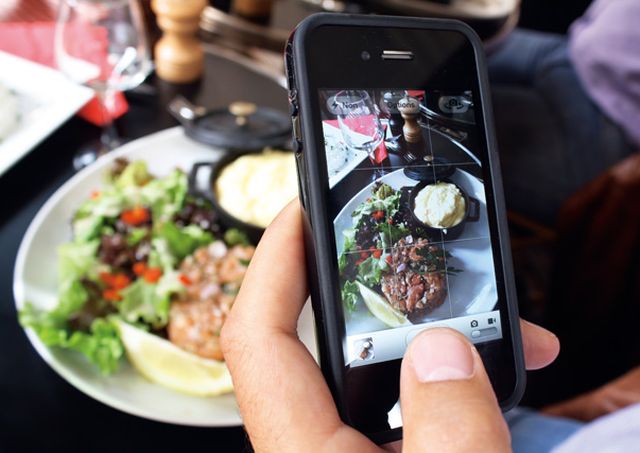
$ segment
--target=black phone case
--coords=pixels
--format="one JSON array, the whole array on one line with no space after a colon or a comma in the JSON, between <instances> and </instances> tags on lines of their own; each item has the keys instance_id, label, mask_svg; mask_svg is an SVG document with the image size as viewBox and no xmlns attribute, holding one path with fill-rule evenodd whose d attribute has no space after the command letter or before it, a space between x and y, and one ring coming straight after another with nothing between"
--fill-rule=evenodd
<instances>
[{"instance_id":1,"label":"black phone case","mask_svg":"<svg viewBox=\"0 0 640 453\"><path fill-rule=\"evenodd\" d=\"M299 193L302 206L308 283L314 312L321 368L333 396L342 419L349 424L345 403L345 371L342 340L344 329L340 301L335 299L335 283L331 278L331 269L337 266L328 250L332 250L331 235L326 231L333 225L326 215L324 193L327 184L319 175L319 160L324 158L324 154L313 149L317 143L311 118L309 96L315 95L310 90L307 79L296 74L295 68L307 67L305 53L297 49L305 49L304 42L316 28L326 25L357 26L435 30L452 30L464 34L473 46L479 77L480 96L486 132L488 149L488 163L492 178L495 204L498 215L497 230L499 238L507 300L506 304L513 344L516 381L514 390L510 397L499 402L503 412L513 408L520 400L524 392L526 378L511 254L503 190L495 137L485 58L480 39L472 29L462 22L454 20L321 13L310 16L300 23L290 36L285 49L285 63L289 92L289 99L294 131L294 147L298 172ZM402 427L392 430L367 435L374 441L381 444L402 438Z\"/></svg>"}]
</instances>

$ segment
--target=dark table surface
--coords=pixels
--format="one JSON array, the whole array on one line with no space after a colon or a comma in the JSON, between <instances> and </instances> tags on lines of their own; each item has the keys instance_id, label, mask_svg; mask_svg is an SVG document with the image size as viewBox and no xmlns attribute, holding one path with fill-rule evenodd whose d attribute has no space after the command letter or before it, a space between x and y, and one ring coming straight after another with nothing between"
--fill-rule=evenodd
<instances>
[{"instance_id":1,"label":"dark table surface","mask_svg":"<svg viewBox=\"0 0 640 453\"><path fill-rule=\"evenodd\" d=\"M249 445L242 428L193 428L154 422L117 411L85 395L56 374L37 354L17 321L12 288L15 258L24 233L39 209L52 194L74 174L71 163L73 155L82 144L99 137L99 129L75 116L61 127L0 178L1 207L0 230L0 407L0 451L143 451L181 451L192 446L214 451L245 451ZM207 107L221 107L237 100L248 100L287 112L286 91L275 82L253 72L245 66L214 55L207 55L205 76L201 82L186 86L174 86L152 78L144 85L152 92L127 94L130 104L130 111L116 122L121 134L126 139L134 139L177 124L167 113L166 106L176 93L180 93Z\"/></svg>"}]
</instances>

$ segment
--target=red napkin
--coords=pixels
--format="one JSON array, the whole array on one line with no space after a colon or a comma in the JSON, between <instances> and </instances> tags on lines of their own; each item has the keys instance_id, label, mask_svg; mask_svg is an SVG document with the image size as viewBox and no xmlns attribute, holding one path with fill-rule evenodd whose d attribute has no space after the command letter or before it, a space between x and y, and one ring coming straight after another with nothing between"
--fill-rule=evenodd
<instances>
[{"instance_id":1,"label":"red napkin","mask_svg":"<svg viewBox=\"0 0 640 453\"><path fill-rule=\"evenodd\" d=\"M415 98L421 101L424 99L425 95L425 91L423 90L407 90L407 94L410 96Z\"/></svg>"},{"instance_id":2,"label":"red napkin","mask_svg":"<svg viewBox=\"0 0 640 453\"><path fill-rule=\"evenodd\" d=\"M49 67L56 68L53 49L55 22L8 22L0 24L0 50L4 51ZM75 31L78 35L77 42L82 43L90 53L99 56L101 52L105 52L105 38L103 29L95 28L91 30L85 29ZM96 97L85 105L78 113L81 117L97 125L102 125L107 123ZM109 114L115 119L124 114L128 109L128 104L122 93L117 92L105 103ZM1 68L5 71L10 71L12 68Z\"/></svg>"}]
</instances>

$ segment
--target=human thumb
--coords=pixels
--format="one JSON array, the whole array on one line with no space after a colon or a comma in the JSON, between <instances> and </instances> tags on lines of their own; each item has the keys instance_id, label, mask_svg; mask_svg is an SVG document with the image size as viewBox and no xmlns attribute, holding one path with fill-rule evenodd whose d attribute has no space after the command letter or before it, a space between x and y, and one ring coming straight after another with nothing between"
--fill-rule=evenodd
<instances>
[{"instance_id":1,"label":"human thumb","mask_svg":"<svg viewBox=\"0 0 640 453\"><path fill-rule=\"evenodd\" d=\"M464 452L501 452L510 451L510 436L479 354L463 335L451 329L436 328L428 330L417 336L408 347L401 367L401 403L404 435L403 452L419 452L423 451L443 453Z\"/></svg>"}]
</instances>

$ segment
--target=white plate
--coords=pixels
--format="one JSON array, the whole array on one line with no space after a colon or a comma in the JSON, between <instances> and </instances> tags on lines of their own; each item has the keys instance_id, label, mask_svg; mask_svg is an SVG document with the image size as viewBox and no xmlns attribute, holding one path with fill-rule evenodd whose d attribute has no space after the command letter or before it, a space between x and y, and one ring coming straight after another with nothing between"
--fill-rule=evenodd
<instances>
[{"instance_id":1,"label":"white plate","mask_svg":"<svg viewBox=\"0 0 640 453\"><path fill-rule=\"evenodd\" d=\"M94 190L102 186L102 177L115 158L142 159L147 162L152 173L163 176L176 166L188 170L194 162L215 160L222 155L219 151L197 144L184 136L182 128L177 127L163 131L132 142L115 151L111 152L77 174L62 186L42 207L28 228L19 250L14 273L14 295L18 311L27 301L42 309L50 308L56 304L57 284L57 246L69 240L71 232L69 219L80 204ZM32 330L26 329L29 339L42 358L57 372L71 384L93 398L119 410L153 420L195 426L234 426L242 424L234 396L228 395L212 398L198 398L177 393L151 383L140 375L126 362L116 374L104 378L82 355L73 352L46 347ZM301 316L298 329L301 338L315 356L315 337L310 307L308 303Z\"/></svg>"},{"instance_id":2,"label":"white plate","mask_svg":"<svg viewBox=\"0 0 640 453\"><path fill-rule=\"evenodd\" d=\"M26 154L83 106L93 97L93 90L86 87L77 85L70 81L60 72L52 69L0 51L0 83L8 87L18 94L20 120L18 125L0 144L0 175Z\"/></svg>"},{"instance_id":3,"label":"white plate","mask_svg":"<svg viewBox=\"0 0 640 453\"><path fill-rule=\"evenodd\" d=\"M459 166L449 179L463 189L467 194L480 202L480 213L479 220L475 222L467 222L463 232L456 240L444 242L444 247L453 257L447 260L447 265L464 271L456 275L448 276L449 293L446 300L441 306L430 312L424 322L432 321L491 311L497 303L497 294L487 215L485 192L482 182ZM355 195L343 208L333 221L336 234L336 248L340 255L344 247L344 236L340 232L353 227L352 212L371 195L372 182ZM371 314L364 304L358 304L358 308L346 316L347 334L352 335L386 329L385 325ZM378 180L387 184L396 190L408 186L415 186L417 182L405 176L403 170L399 169L384 176Z\"/></svg>"}]
</instances>

